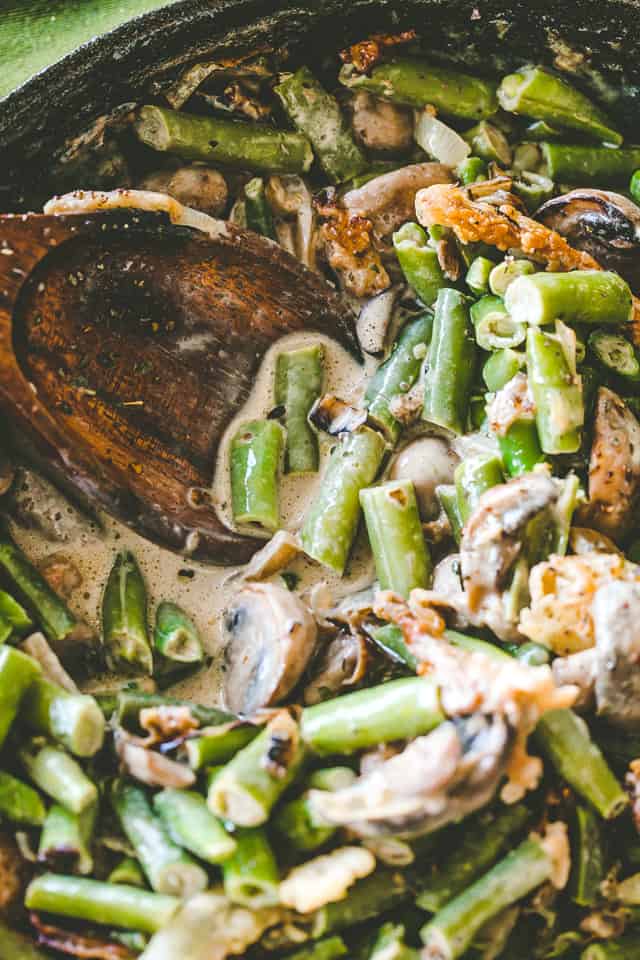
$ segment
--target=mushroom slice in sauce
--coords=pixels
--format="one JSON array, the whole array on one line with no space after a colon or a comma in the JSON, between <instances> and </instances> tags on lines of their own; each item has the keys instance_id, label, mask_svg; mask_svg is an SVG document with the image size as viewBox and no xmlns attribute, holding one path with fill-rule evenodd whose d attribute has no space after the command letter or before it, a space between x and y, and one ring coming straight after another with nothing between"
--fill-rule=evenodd
<instances>
[{"instance_id":1,"label":"mushroom slice in sauce","mask_svg":"<svg viewBox=\"0 0 640 960\"><path fill-rule=\"evenodd\" d=\"M415 439L401 449L391 465L390 478L398 480L411 480L414 486L421 518L425 520L434 520L440 514L440 505L436 491L438 486L453 483L455 469L460 459L447 440L441 437L428 436Z\"/></svg>"},{"instance_id":2,"label":"mushroom slice in sauce","mask_svg":"<svg viewBox=\"0 0 640 960\"><path fill-rule=\"evenodd\" d=\"M573 247L591 254L603 267L617 272L624 277L637 294L640 290L640 208L625 196L614 192L591 189L577 189L552 199L543 204L536 213L537 219L566 238Z\"/></svg>"},{"instance_id":3,"label":"mushroom slice in sauce","mask_svg":"<svg viewBox=\"0 0 640 960\"><path fill-rule=\"evenodd\" d=\"M278 703L293 689L305 669L315 646L317 634L316 624L308 609L296 595L283 587L271 582L247 583L238 593L225 615L225 663L224 696L229 709L239 713L250 713L260 708Z\"/></svg>"},{"instance_id":4,"label":"mushroom slice in sauce","mask_svg":"<svg viewBox=\"0 0 640 960\"><path fill-rule=\"evenodd\" d=\"M332 793L314 791L310 792L310 802L315 814L329 823L347 827L359 836L393 835L399 837L419 836L461 819L490 801L505 771L513 736L504 718L474 715L445 723L428 735L415 739L400 753L377 765L371 772L364 775L351 787Z\"/></svg>"},{"instance_id":5,"label":"mushroom slice in sauce","mask_svg":"<svg viewBox=\"0 0 640 960\"><path fill-rule=\"evenodd\" d=\"M228 190L226 182L221 172L206 166L182 166L174 170L164 170L148 175L138 187L142 190L167 194L183 204L213 216L221 216L227 204Z\"/></svg>"},{"instance_id":6,"label":"mushroom slice in sauce","mask_svg":"<svg viewBox=\"0 0 640 960\"><path fill-rule=\"evenodd\" d=\"M598 392L589 467L589 501L584 512L591 526L615 540L623 538L629 531L640 493L640 424L629 408L617 394L605 387L601 387Z\"/></svg>"},{"instance_id":7,"label":"mushroom slice in sauce","mask_svg":"<svg viewBox=\"0 0 640 960\"><path fill-rule=\"evenodd\" d=\"M596 639L594 667L595 691L597 710L615 725L631 730L640 730L640 583L613 581L599 588L593 601L593 616Z\"/></svg>"},{"instance_id":8,"label":"mushroom slice in sauce","mask_svg":"<svg viewBox=\"0 0 640 960\"><path fill-rule=\"evenodd\" d=\"M319 659L311 681L304 689L304 702L308 705L315 704L336 695L344 688L357 684L365 675L369 658L367 644L363 636L342 629L329 643Z\"/></svg>"},{"instance_id":9,"label":"mushroom slice in sauce","mask_svg":"<svg viewBox=\"0 0 640 960\"><path fill-rule=\"evenodd\" d=\"M379 151L402 151L408 149L413 141L413 117L410 109L377 98L365 91L357 91L351 102L353 131L356 137L367 149Z\"/></svg>"}]
</instances>

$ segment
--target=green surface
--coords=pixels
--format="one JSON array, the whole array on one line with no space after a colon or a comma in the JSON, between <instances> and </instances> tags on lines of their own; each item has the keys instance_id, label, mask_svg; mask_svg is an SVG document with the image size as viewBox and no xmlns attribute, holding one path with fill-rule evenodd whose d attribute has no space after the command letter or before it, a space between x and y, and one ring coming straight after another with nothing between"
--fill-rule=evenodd
<instances>
[{"instance_id":1,"label":"green surface","mask_svg":"<svg viewBox=\"0 0 640 960\"><path fill-rule=\"evenodd\" d=\"M0 99L33 75L92 38L114 28L125 21L143 13L168 5L176 0L0 0Z\"/></svg>"}]
</instances>

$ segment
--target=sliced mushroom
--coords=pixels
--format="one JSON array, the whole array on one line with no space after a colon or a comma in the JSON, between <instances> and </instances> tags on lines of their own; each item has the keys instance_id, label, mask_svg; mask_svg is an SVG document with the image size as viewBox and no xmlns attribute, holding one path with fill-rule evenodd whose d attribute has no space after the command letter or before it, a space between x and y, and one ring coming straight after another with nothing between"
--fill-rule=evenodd
<instances>
[{"instance_id":1,"label":"sliced mushroom","mask_svg":"<svg viewBox=\"0 0 640 960\"><path fill-rule=\"evenodd\" d=\"M58 657L49 644L44 635L40 631L32 634L21 643L20 648L40 664L45 678L68 692L77 693L78 688L74 681L64 668Z\"/></svg>"},{"instance_id":2,"label":"sliced mushroom","mask_svg":"<svg viewBox=\"0 0 640 960\"><path fill-rule=\"evenodd\" d=\"M403 151L411 146L413 139L413 117L410 109L377 98L365 91L358 91L351 102L352 116L352 126L356 137L366 148L376 151Z\"/></svg>"},{"instance_id":3,"label":"sliced mushroom","mask_svg":"<svg viewBox=\"0 0 640 960\"><path fill-rule=\"evenodd\" d=\"M629 533L640 493L640 424L629 408L617 394L605 387L598 390L589 468L589 501L582 513L586 522L615 541L621 540Z\"/></svg>"},{"instance_id":4,"label":"sliced mushroom","mask_svg":"<svg viewBox=\"0 0 640 960\"><path fill-rule=\"evenodd\" d=\"M309 705L320 702L338 694L343 688L352 686L358 683L366 673L368 658L367 644L363 637L342 629L329 643L316 664L311 682L304 689L304 704Z\"/></svg>"},{"instance_id":5,"label":"sliced mushroom","mask_svg":"<svg viewBox=\"0 0 640 960\"><path fill-rule=\"evenodd\" d=\"M505 771L514 736L503 718L474 715L440 725L432 734L416 738L402 752L379 764L370 772L360 777L353 786L333 793L310 791L309 801L315 814L328 823L347 827L359 836L385 836L409 837L423 835L460 819L489 802Z\"/></svg>"},{"instance_id":6,"label":"sliced mushroom","mask_svg":"<svg viewBox=\"0 0 640 960\"><path fill-rule=\"evenodd\" d=\"M170 759L160 753L141 745L139 739L127 734L120 730L115 734L115 746L124 771L134 779L153 787L164 787L182 789L192 786L196 779L193 771L186 765Z\"/></svg>"},{"instance_id":7,"label":"sliced mushroom","mask_svg":"<svg viewBox=\"0 0 640 960\"><path fill-rule=\"evenodd\" d=\"M475 622L489 626L501 639L512 639L518 635L517 627L506 611L503 594L523 546L523 537L527 524L534 518L557 501L560 490L546 473L529 473L493 488L484 493L463 530L460 551L462 576L470 612Z\"/></svg>"},{"instance_id":8,"label":"sliced mushroom","mask_svg":"<svg viewBox=\"0 0 640 960\"><path fill-rule=\"evenodd\" d=\"M460 459L445 438L432 436L418 438L410 443L401 450L393 462L390 473L391 479L403 479L413 481L421 517L424 520L436 519L440 511L440 505L435 489L440 485L452 483L455 469Z\"/></svg>"},{"instance_id":9,"label":"sliced mushroom","mask_svg":"<svg viewBox=\"0 0 640 960\"><path fill-rule=\"evenodd\" d=\"M415 219L415 198L418 191L434 184L450 183L453 179L451 169L443 164L427 162L405 166L375 178L358 188L347 192L342 199L342 206L353 216L364 217L372 221L375 234L380 237L388 236L406 221Z\"/></svg>"},{"instance_id":10,"label":"sliced mushroom","mask_svg":"<svg viewBox=\"0 0 640 960\"><path fill-rule=\"evenodd\" d=\"M44 923L37 914L31 912L30 921L37 932L37 941L39 946L45 947L58 953L76 957L86 960L132 960L137 955L128 946L112 941L82 934L63 927L58 927L48 923ZM29 956L30 952L25 949L25 956Z\"/></svg>"},{"instance_id":11,"label":"sliced mushroom","mask_svg":"<svg viewBox=\"0 0 640 960\"><path fill-rule=\"evenodd\" d=\"M310 191L303 179L295 175L271 176L266 185L266 197L276 217L276 231L279 243L310 269L316 269L317 240L316 219Z\"/></svg>"},{"instance_id":12,"label":"sliced mushroom","mask_svg":"<svg viewBox=\"0 0 640 960\"><path fill-rule=\"evenodd\" d=\"M226 640L225 653L226 669L224 683L224 695L228 707L235 712L246 713L280 702L295 686L308 663L316 643L317 631L315 622L309 611L297 595L273 582L247 583L237 595L226 614L224 627Z\"/></svg>"},{"instance_id":13,"label":"sliced mushroom","mask_svg":"<svg viewBox=\"0 0 640 960\"><path fill-rule=\"evenodd\" d=\"M224 212L228 198L228 189L224 176L218 171L210 167L193 165L180 167L174 170L163 170L148 175L139 185L138 189L167 194L185 205L204 212L212 216L219 216Z\"/></svg>"},{"instance_id":14,"label":"sliced mushroom","mask_svg":"<svg viewBox=\"0 0 640 960\"><path fill-rule=\"evenodd\" d=\"M353 432L367 420L367 411L363 408L354 407L332 394L325 394L315 402L309 413L308 420L320 431L325 432L332 436Z\"/></svg>"},{"instance_id":15,"label":"sliced mushroom","mask_svg":"<svg viewBox=\"0 0 640 960\"><path fill-rule=\"evenodd\" d=\"M379 355L383 353L389 329L392 324L395 304L401 289L399 286L394 286L367 300L361 306L356 323L356 329L359 343L364 351L372 355Z\"/></svg>"},{"instance_id":16,"label":"sliced mushroom","mask_svg":"<svg viewBox=\"0 0 640 960\"><path fill-rule=\"evenodd\" d=\"M589 189L577 189L552 199L543 204L536 213L537 219L566 238L573 247L591 254L604 268L616 271L626 279L635 293L640 292L640 207L623 195L608 191Z\"/></svg>"},{"instance_id":17,"label":"sliced mushroom","mask_svg":"<svg viewBox=\"0 0 640 960\"><path fill-rule=\"evenodd\" d=\"M60 491L40 475L29 469L20 468L16 474L16 478L9 496L10 513L19 526L37 531L48 541L61 543L74 541L82 533L94 533L94 525L68 501Z\"/></svg>"},{"instance_id":18,"label":"sliced mushroom","mask_svg":"<svg viewBox=\"0 0 640 960\"><path fill-rule=\"evenodd\" d=\"M593 601L593 616L596 636L594 677L597 710L612 723L628 730L640 730L640 583L614 581L599 588Z\"/></svg>"}]
</instances>

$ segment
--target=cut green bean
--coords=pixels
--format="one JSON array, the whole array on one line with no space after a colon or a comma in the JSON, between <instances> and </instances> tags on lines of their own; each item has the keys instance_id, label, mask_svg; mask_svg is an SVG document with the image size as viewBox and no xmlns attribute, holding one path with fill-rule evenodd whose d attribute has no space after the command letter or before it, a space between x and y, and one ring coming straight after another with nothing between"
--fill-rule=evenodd
<instances>
[{"instance_id":1,"label":"cut green bean","mask_svg":"<svg viewBox=\"0 0 640 960\"><path fill-rule=\"evenodd\" d=\"M503 301L500 297L493 295L486 295L472 305L470 313L475 331L475 340L480 348L488 351L514 348L523 343L526 337L526 328L524 324L515 322L506 309Z\"/></svg>"},{"instance_id":2,"label":"cut green bean","mask_svg":"<svg viewBox=\"0 0 640 960\"><path fill-rule=\"evenodd\" d=\"M283 427L275 420L255 420L244 423L237 431L231 443L231 478L232 506L234 521L239 524L256 524L274 533L279 526L278 473L284 441Z\"/></svg>"},{"instance_id":3,"label":"cut green bean","mask_svg":"<svg viewBox=\"0 0 640 960\"><path fill-rule=\"evenodd\" d=\"M208 707L183 699L144 692L140 690L123 690L118 693L117 722L133 732L141 732L143 728L140 724L140 711L146 709L153 709L163 707L182 707L189 711L194 719L203 727L226 725L236 721L236 717L232 714L214 707Z\"/></svg>"},{"instance_id":4,"label":"cut green bean","mask_svg":"<svg viewBox=\"0 0 640 960\"><path fill-rule=\"evenodd\" d=\"M632 931L620 937L615 939L591 943L581 954L580 960L635 960L640 954L640 932Z\"/></svg>"},{"instance_id":5,"label":"cut green bean","mask_svg":"<svg viewBox=\"0 0 640 960\"><path fill-rule=\"evenodd\" d=\"M509 286L517 279L522 276L527 276L535 273L535 267L530 261L522 259L515 259L507 258L500 263L494 266L489 277L489 285L491 293L503 298Z\"/></svg>"},{"instance_id":6,"label":"cut green bean","mask_svg":"<svg viewBox=\"0 0 640 960\"><path fill-rule=\"evenodd\" d=\"M28 909L74 918L97 924L153 933L165 926L179 907L180 902L177 898L141 890L130 886L120 885L83 878L53 874L44 874L31 882L25 896L25 904Z\"/></svg>"},{"instance_id":7,"label":"cut green bean","mask_svg":"<svg viewBox=\"0 0 640 960\"><path fill-rule=\"evenodd\" d=\"M499 811L482 811L457 828L454 837L454 846L440 870L417 880L419 892L416 901L417 907L430 913L436 913L461 893L485 871L489 869L507 848L517 834L523 831L531 815L523 803L509 807L505 806Z\"/></svg>"},{"instance_id":8,"label":"cut green bean","mask_svg":"<svg viewBox=\"0 0 640 960\"><path fill-rule=\"evenodd\" d=\"M287 960L337 960L337 958L347 956L349 951L343 939L339 936L332 936L321 940L311 943L292 953L287 954Z\"/></svg>"},{"instance_id":9,"label":"cut green bean","mask_svg":"<svg viewBox=\"0 0 640 960\"><path fill-rule=\"evenodd\" d=\"M324 171L333 183L340 183L360 174L368 165L366 157L354 140L337 100L324 89L308 67L304 65L273 88L292 124L308 138Z\"/></svg>"},{"instance_id":10,"label":"cut green bean","mask_svg":"<svg viewBox=\"0 0 640 960\"><path fill-rule=\"evenodd\" d=\"M33 621L23 606L14 599L11 595L0 589L0 618L6 622L17 635L22 636L33 628Z\"/></svg>"},{"instance_id":11,"label":"cut green bean","mask_svg":"<svg viewBox=\"0 0 640 960\"><path fill-rule=\"evenodd\" d=\"M436 491L438 499L449 521L453 538L456 544L459 545L461 540L463 523L459 512L457 498L457 492L454 484L445 484L437 486Z\"/></svg>"},{"instance_id":12,"label":"cut green bean","mask_svg":"<svg viewBox=\"0 0 640 960\"><path fill-rule=\"evenodd\" d=\"M273 808L282 794L295 779L301 768L305 750L301 743L295 743L284 765L276 765L271 757L274 746L274 739L270 729L266 728L249 744L235 755L216 777L210 787L207 800L209 807L216 816L242 827L259 827L267 821Z\"/></svg>"},{"instance_id":13,"label":"cut green bean","mask_svg":"<svg viewBox=\"0 0 640 960\"><path fill-rule=\"evenodd\" d=\"M499 912L522 898L549 879L553 870L552 858L539 840L527 839L459 895L450 900L420 932L426 948L426 954L442 960L455 960L463 955L482 926Z\"/></svg>"},{"instance_id":14,"label":"cut green bean","mask_svg":"<svg viewBox=\"0 0 640 960\"><path fill-rule=\"evenodd\" d=\"M462 434L467 423L469 399L475 368L475 346L472 325L469 318L468 299L455 289L445 288L439 292L435 306L433 332L425 381L425 395L422 419Z\"/></svg>"},{"instance_id":15,"label":"cut green bean","mask_svg":"<svg viewBox=\"0 0 640 960\"><path fill-rule=\"evenodd\" d=\"M432 563L422 530L413 483L409 480L392 480L378 486L361 490L360 498L381 590L389 589L406 598L413 588L426 588L430 584L432 573Z\"/></svg>"},{"instance_id":16,"label":"cut green bean","mask_svg":"<svg viewBox=\"0 0 640 960\"><path fill-rule=\"evenodd\" d=\"M393 244L396 255L406 281L413 289L422 303L430 307L437 297L438 291L447 285L447 280L439 263L437 251L429 242L428 236L424 229L416 223L410 222L405 224L393 234Z\"/></svg>"},{"instance_id":17,"label":"cut green bean","mask_svg":"<svg viewBox=\"0 0 640 960\"><path fill-rule=\"evenodd\" d=\"M433 320L431 314L424 314L406 325L399 335L388 359L380 365L371 379L365 394L365 404L369 412L369 418L393 443L397 442L402 426L391 411L391 404L393 400L406 394L416 382L426 355L431 337Z\"/></svg>"},{"instance_id":18,"label":"cut green bean","mask_svg":"<svg viewBox=\"0 0 640 960\"><path fill-rule=\"evenodd\" d=\"M494 161L505 167L511 165L512 153L508 140L499 128L484 119L463 134L464 139L469 143L474 154L486 161Z\"/></svg>"},{"instance_id":19,"label":"cut green bean","mask_svg":"<svg viewBox=\"0 0 640 960\"><path fill-rule=\"evenodd\" d=\"M313 151L306 137L298 133L274 129L269 125L195 115L156 106L143 106L140 110L134 128L138 137L146 146L163 153L167 152L189 160L208 161L263 173L305 173L313 163Z\"/></svg>"},{"instance_id":20,"label":"cut green bean","mask_svg":"<svg viewBox=\"0 0 640 960\"><path fill-rule=\"evenodd\" d=\"M485 362L482 373L484 381L489 391L496 392L506 385L514 376L526 367L526 356L522 353L508 348L495 351Z\"/></svg>"},{"instance_id":21,"label":"cut green bean","mask_svg":"<svg viewBox=\"0 0 640 960\"><path fill-rule=\"evenodd\" d=\"M184 743L184 749L191 769L198 770L208 765L225 763L257 736L261 728L249 723L223 724L217 729L208 729L206 733L188 740Z\"/></svg>"},{"instance_id":22,"label":"cut green bean","mask_svg":"<svg viewBox=\"0 0 640 960\"><path fill-rule=\"evenodd\" d=\"M600 886L605 877L606 869L600 823L594 810L588 806L576 805L572 834L572 846L570 888L573 901L581 907L593 907L600 897Z\"/></svg>"},{"instance_id":23,"label":"cut green bean","mask_svg":"<svg viewBox=\"0 0 640 960\"><path fill-rule=\"evenodd\" d=\"M60 748L47 745L40 746L35 742L22 747L19 752L21 761L30 778L37 787L73 813L80 814L90 806L96 803L98 795L96 786L86 775L77 762Z\"/></svg>"},{"instance_id":24,"label":"cut green bean","mask_svg":"<svg viewBox=\"0 0 640 960\"><path fill-rule=\"evenodd\" d=\"M578 131L603 142L619 145L623 142L623 137L611 124L603 111L583 94L562 78L536 66L524 68L503 78L497 94L501 106L507 111L547 122L554 127Z\"/></svg>"},{"instance_id":25,"label":"cut green bean","mask_svg":"<svg viewBox=\"0 0 640 960\"><path fill-rule=\"evenodd\" d=\"M632 296L628 284L617 274L609 271L589 270L576 270L564 273L553 273L543 272L520 277L510 284L505 295L505 306L515 322L539 326L551 324L559 320L568 324L580 323L590 325L623 325L632 318Z\"/></svg>"},{"instance_id":26,"label":"cut green bean","mask_svg":"<svg viewBox=\"0 0 640 960\"><path fill-rule=\"evenodd\" d=\"M589 336L588 343L591 350L599 362L609 371L633 382L640 381L640 363L633 346L622 334L606 330L596 330Z\"/></svg>"},{"instance_id":27,"label":"cut green bean","mask_svg":"<svg viewBox=\"0 0 640 960\"><path fill-rule=\"evenodd\" d=\"M506 471L510 477L520 476L533 470L536 465L544 461L544 455L541 448L536 424L533 418L520 417L512 422L504 433L498 435L498 443L501 455Z\"/></svg>"},{"instance_id":28,"label":"cut green bean","mask_svg":"<svg viewBox=\"0 0 640 960\"><path fill-rule=\"evenodd\" d=\"M276 860L264 830L259 828L237 830L234 834L235 850L222 866L224 889L227 896L231 901L252 909L258 909L277 905L279 900L278 886L279 876Z\"/></svg>"},{"instance_id":29,"label":"cut green bean","mask_svg":"<svg viewBox=\"0 0 640 960\"><path fill-rule=\"evenodd\" d=\"M541 142L541 146L547 172L550 178L555 181L600 186L611 188L612 184L627 183L629 178L640 165L640 147L621 148L586 146L549 142Z\"/></svg>"},{"instance_id":30,"label":"cut green bean","mask_svg":"<svg viewBox=\"0 0 640 960\"><path fill-rule=\"evenodd\" d=\"M277 811L273 822L277 831L286 842L292 844L296 850L311 852L323 845L335 834L337 828L319 821L308 798L308 792L306 791L285 804ZM309 777L306 786L311 789L335 791L352 785L357 776L349 767L333 767L316 771Z\"/></svg>"},{"instance_id":31,"label":"cut green bean","mask_svg":"<svg viewBox=\"0 0 640 960\"><path fill-rule=\"evenodd\" d=\"M427 733L442 722L444 718L440 708L438 688L427 678L410 677L389 682L341 696L307 708L303 711L301 723L302 738L310 750L319 755L348 754L394 740L410 739Z\"/></svg>"},{"instance_id":32,"label":"cut green bean","mask_svg":"<svg viewBox=\"0 0 640 960\"><path fill-rule=\"evenodd\" d=\"M102 626L103 642L108 663L111 669L131 673L151 674L153 669L152 653L149 641L147 625L147 597L144 579L133 554L128 551L122 551L116 557L104 590L102 602Z\"/></svg>"},{"instance_id":33,"label":"cut green bean","mask_svg":"<svg viewBox=\"0 0 640 960\"><path fill-rule=\"evenodd\" d=\"M513 181L512 187L514 194L523 200L529 212L534 213L544 202L552 197L555 191L555 184L550 178L539 173L523 170L518 179Z\"/></svg>"},{"instance_id":34,"label":"cut green bean","mask_svg":"<svg viewBox=\"0 0 640 960\"><path fill-rule=\"evenodd\" d=\"M9 646L1 646L0 651L0 746L2 746L18 712L21 703L41 672L40 666L34 659L19 651Z\"/></svg>"},{"instance_id":35,"label":"cut green bean","mask_svg":"<svg viewBox=\"0 0 640 960\"><path fill-rule=\"evenodd\" d=\"M167 788L155 795L153 802L154 809L160 817L173 841L207 863L217 864L226 860L233 854L236 848L235 840L226 831L220 821L215 818L208 808L203 797L198 792L182 789Z\"/></svg>"},{"instance_id":36,"label":"cut green bean","mask_svg":"<svg viewBox=\"0 0 640 960\"><path fill-rule=\"evenodd\" d=\"M629 191L633 199L636 203L640 203L640 170L636 170L631 177L629 187Z\"/></svg>"},{"instance_id":37,"label":"cut green bean","mask_svg":"<svg viewBox=\"0 0 640 960\"><path fill-rule=\"evenodd\" d=\"M208 880L205 871L187 854L173 842L163 822L154 815L144 790L140 787L120 780L113 785L111 796L113 808L124 832L131 844L153 890L163 894L171 894L179 897L186 898L206 888Z\"/></svg>"},{"instance_id":38,"label":"cut green bean","mask_svg":"<svg viewBox=\"0 0 640 960\"><path fill-rule=\"evenodd\" d=\"M192 619L187 615L183 609L173 602L163 601L157 606L154 636L154 648L163 656L169 659L183 663L192 663L201 661L204 657L204 650L196 627Z\"/></svg>"},{"instance_id":39,"label":"cut green bean","mask_svg":"<svg viewBox=\"0 0 640 960\"><path fill-rule=\"evenodd\" d=\"M38 949L31 939L15 931L0 919L0 955L3 960L49 960L50 956L48 952L46 954Z\"/></svg>"},{"instance_id":40,"label":"cut green bean","mask_svg":"<svg viewBox=\"0 0 640 960\"><path fill-rule=\"evenodd\" d=\"M80 757L92 757L101 747L104 740L106 724L104 715L95 699L89 695L69 693L43 677L38 677L26 693L21 709L20 716L28 728L36 733L51 737L67 748L70 752Z\"/></svg>"},{"instance_id":41,"label":"cut green bean","mask_svg":"<svg viewBox=\"0 0 640 960\"><path fill-rule=\"evenodd\" d=\"M628 806L629 798L609 767L599 748L591 738L588 727L582 718L570 710L554 710L544 714L536 727L536 737L544 752L558 772L576 792L586 800L607 820L615 818Z\"/></svg>"},{"instance_id":42,"label":"cut green bean","mask_svg":"<svg viewBox=\"0 0 640 960\"><path fill-rule=\"evenodd\" d=\"M378 626L365 625L366 632L370 639L393 661L402 664L415 673L417 669L419 662L406 644L401 630L397 625L388 623Z\"/></svg>"},{"instance_id":43,"label":"cut green bean","mask_svg":"<svg viewBox=\"0 0 640 960\"><path fill-rule=\"evenodd\" d=\"M385 450L385 441L380 433L366 427L361 427L356 430L341 436L334 447L322 478L320 488L306 515L301 534L302 545L307 555L343 575L360 516L359 494L361 490L373 482L378 472Z\"/></svg>"},{"instance_id":44,"label":"cut green bean","mask_svg":"<svg viewBox=\"0 0 640 960\"><path fill-rule=\"evenodd\" d=\"M472 262L468 270L465 278L465 282L473 294L479 297L489 292L489 278L495 266L494 262L483 256L477 256Z\"/></svg>"},{"instance_id":45,"label":"cut green bean","mask_svg":"<svg viewBox=\"0 0 640 960\"><path fill-rule=\"evenodd\" d=\"M527 335L527 363L529 384L536 404L536 422L541 448L547 454L575 453L581 444L581 431L584 421L584 408L580 378L570 368L561 343L557 338L531 327Z\"/></svg>"},{"instance_id":46,"label":"cut green bean","mask_svg":"<svg viewBox=\"0 0 640 960\"><path fill-rule=\"evenodd\" d=\"M562 139L565 135L561 130L553 126L542 120L536 120L527 127L525 132L527 140L536 141L542 141L558 139Z\"/></svg>"},{"instance_id":47,"label":"cut green bean","mask_svg":"<svg viewBox=\"0 0 640 960\"><path fill-rule=\"evenodd\" d=\"M343 67L339 75L340 82L351 89L364 89L383 99L419 108L430 103L445 114L479 120L492 116L497 108L496 85L491 81L485 80L442 67L437 67L420 60L407 57L397 57L376 66L367 74L359 74L349 63Z\"/></svg>"},{"instance_id":48,"label":"cut green bean","mask_svg":"<svg viewBox=\"0 0 640 960\"><path fill-rule=\"evenodd\" d=\"M114 868L108 876L108 882L112 884L123 884L135 887L142 888L146 888L146 879L138 860L133 857L124 857Z\"/></svg>"},{"instance_id":49,"label":"cut green bean","mask_svg":"<svg viewBox=\"0 0 640 960\"><path fill-rule=\"evenodd\" d=\"M469 185L478 182L487 180L487 165L480 157L470 156L461 162L456 168L456 174L458 178L463 185Z\"/></svg>"},{"instance_id":50,"label":"cut green bean","mask_svg":"<svg viewBox=\"0 0 640 960\"><path fill-rule=\"evenodd\" d=\"M244 205L247 227L257 233L270 239L276 240L276 233L271 208L266 198L264 182L262 178L256 177L249 181L244 187Z\"/></svg>"},{"instance_id":51,"label":"cut green bean","mask_svg":"<svg viewBox=\"0 0 640 960\"><path fill-rule=\"evenodd\" d=\"M409 898L410 890L406 877L400 871L380 868L369 876L359 881L351 887L346 898L326 905L313 915L312 936L317 938L355 926L392 909Z\"/></svg>"},{"instance_id":52,"label":"cut green bean","mask_svg":"<svg viewBox=\"0 0 640 960\"><path fill-rule=\"evenodd\" d=\"M32 787L4 771L0 771L0 818L14 824L19 824L27 826L41 826L44 822L46 813L44 804L39 794Z\"/></svg>"},{"instance_id":53,"label":"cut green bean","mask_svg":"<svg viewBox=\"0 0 640 960\"><path fill-rule=\"evenodd\" d=\"M478 455L464 459L455 469L455 481L458 510L462 523L466 523L478 504L480 498L485 491L504 482L501 463L498 457L487 455Z\"/></svg>"},{"instance_id":54,"label":"cut green bean","mask_svg":"<svg viewBox=\"0 0 640 960\"><path fill-rule=\"evenodd\" d=\"M38 860L56 871L76 873L87 875L93 871L93 858L91 852L91 845L97 812L97 804L91 805L78 814L73 813L65 807L55 803L49 810L42 828L38 850Z\"/></svg>"},{"instance_id":55,"label":"cut green bean","mask_svg":"<svg viewBox=\"0 0 640 960\"><path fill-rule=\"evenodd\" d=\"M322 392L324 351L320 343L279 354L276 365L274 398L276 405L283 405L285 409L286 438L284 468L286 473L305 473L318 471L319 453L317 435L307 420L311 408Z\"/></svg>"},{"instance_id":56,"label":"cut green bean","mask_svg":"<svg viewBox=\"0 0 640 960\"><path fill-rule=\"evenodd\" d=\"M25 604L29 612L41 627L47 638L55 648L69 638L77 626L77 621L61 598L57 596L40 573L11 539L4 529L0 528L0 568L11 582L12 588L21 602Z\"/></svg>"}]
</instances>

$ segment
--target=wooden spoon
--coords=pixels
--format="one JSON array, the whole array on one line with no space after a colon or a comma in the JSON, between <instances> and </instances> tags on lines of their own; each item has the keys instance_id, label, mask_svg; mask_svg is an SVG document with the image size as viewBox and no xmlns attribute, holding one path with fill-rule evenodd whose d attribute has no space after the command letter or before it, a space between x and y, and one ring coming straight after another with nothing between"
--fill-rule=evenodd
<instances>
[{"instance_id":1,"label":"wooden spoon","mask_svg":"<svg viewBox=\"0 0 640 960\"><path fill-rule=\"evenodd\" d=\"M273 243L249 231L205 217L161 196L162 213L130 208L100 212L0 217L0 405L15 439L51 479L86 502L97 504L150 539L203 561L224 564L245 562L264 541L234 532L222 523L210 496L217 451L225 427L247 399L266 350L279 336L306 328L331 336L357 356L358 349L348 310L326 282ZM140 202L133 192L121 192L116 205ZM99 198L92 208L113 205ZM195 221L199 229L175 224Z\"/></svg>"}]
</instances>

